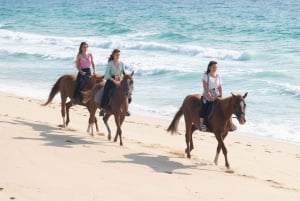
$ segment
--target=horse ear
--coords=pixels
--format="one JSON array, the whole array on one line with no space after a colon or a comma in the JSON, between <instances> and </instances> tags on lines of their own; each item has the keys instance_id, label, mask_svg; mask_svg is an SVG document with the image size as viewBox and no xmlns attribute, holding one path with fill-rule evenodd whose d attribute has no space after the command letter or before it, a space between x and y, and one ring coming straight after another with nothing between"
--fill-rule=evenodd
<instances>
[{"instance_id":1,"label":"horse ear","mask_svg":"<svg viewBox=\"0 0 300 201\"><path fill-rule=\"evenodd\" d=\"M123 76L125 76L126 75L124 70L123 72Z\"/></svg>"},{"instance_id":2,"label":"horse ear","mask_svg":"<svg viewBox=\"0 0 300 201\"><path fill-rule=\"evenodd\" d=\"M134 74L134 71L132 71L131 76L135 75Z\"/></svg>"},{"instance_id":3,"label":"horse ear","mask_svg":"<svg viewBox=\"0 0 300 201\"><path fill-rule=\"evenodd\" d=\"M247 96L248 92L246 92L243 97L245 99Z\"/></svg>"},{"instance_id":4,"label":"horse ear","mask_svg":"<svg viewBox=\"0 0 300 201\"><path fill-rule=\"evenodd\" d=\"M231 94L234 98L236 95L231 92Z\"/></svg>"}]
</instances>

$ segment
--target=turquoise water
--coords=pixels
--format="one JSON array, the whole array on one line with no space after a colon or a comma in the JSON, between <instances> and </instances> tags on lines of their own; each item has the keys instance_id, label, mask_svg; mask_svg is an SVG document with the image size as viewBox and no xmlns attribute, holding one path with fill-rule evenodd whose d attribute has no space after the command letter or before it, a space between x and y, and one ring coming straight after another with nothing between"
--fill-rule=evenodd
<instances>
[{"instance_id":1,"label":"turquoise water","mask_svg":"<svg viewBox=\"0 0 300 201\"><path fill-rule=\"evenodd\" d=\"M129 106L133 114L144 114L171 119L181 104L184 97L189 94L202 92L201 79L209 60L217 60L219 64L219 72L222 77L225 97L232 93L248 93L247 125L238 127L237 133L270 137L290 142L300 143L299 123L300 115L300 84L298 80L300 73L300 2L293 0L237 0L225 1L219 0L209 1L195 0L143 1L131 0L125 1L117 0L113 1L45 0L1 0L0 9L0 90L14 93L18 95L46 99L52 85L60 75L68 73L76 73L74 62L80 42L86 40L89 44L89 50L93 53L98 73L104 73L105 65L110 52L115 48L121 49L121 60L128 65L128 71L135 70L135 86L133 103Z\"/></svg>"}]
</instances>

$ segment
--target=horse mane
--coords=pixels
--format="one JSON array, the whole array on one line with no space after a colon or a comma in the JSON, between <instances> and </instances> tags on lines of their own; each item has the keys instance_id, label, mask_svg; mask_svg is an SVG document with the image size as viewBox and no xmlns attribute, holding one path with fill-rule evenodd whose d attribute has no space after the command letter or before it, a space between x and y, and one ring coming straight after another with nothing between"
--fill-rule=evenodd
<instances>
[{"instance_id":1,"label":"horse mane","mask_svg":"<svg viewBox=\"0 0 300 201\"><path fill-rule=\"evenodd\" d=\"M238 97L242 97L241 96L240 94L236 95L232 95L234 94L231 95L224 98L217 98L216 103L221 105L220 106L220 107L224 114L228 114L227 113L232 111L227 111L233 108L229 107L231 104L232 106L232 101Z\"/></svg>"}]
</instances>

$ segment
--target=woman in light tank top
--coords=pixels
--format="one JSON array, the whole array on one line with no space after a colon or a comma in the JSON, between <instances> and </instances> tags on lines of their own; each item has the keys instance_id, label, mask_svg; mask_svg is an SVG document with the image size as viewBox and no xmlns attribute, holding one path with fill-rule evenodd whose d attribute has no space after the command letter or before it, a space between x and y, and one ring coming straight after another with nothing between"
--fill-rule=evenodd
<instances>
[{"instance_id":1,"label":"woman in light tank top","mask_svg":"<svg viewBox=\"0 0 300 201\"><path fill-rule=\"evenodd\" d=\"M94 75L95 73L95 65L93 61L93 57L91 53L88 52L88 45L86 42L82 42L80 45L76 60L76 67L78 71L75 88L72 101L74 104L76 103L79 96L80 92L82 89L88 76L92 75L91 74L91 70L90 68L92 65Z\"/></svg>"}]
</instances>

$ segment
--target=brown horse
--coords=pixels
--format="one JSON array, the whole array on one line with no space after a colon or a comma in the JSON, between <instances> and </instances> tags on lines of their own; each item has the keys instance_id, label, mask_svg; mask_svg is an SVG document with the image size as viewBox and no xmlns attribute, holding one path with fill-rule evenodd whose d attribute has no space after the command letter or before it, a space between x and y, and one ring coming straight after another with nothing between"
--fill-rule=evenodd
<instances>
[{"instance_id":1,"label":"brown horse","mask_svg":"<svg viewBox=\"0 0 300 201\"><path fill-rule=\"evenodd\" d=\"M114 140L114 142L116 142L119 135L120 139L120 143L121 147L123 145L122 138L122 133L121 126L124 120L128 110L128 98L131 97L132 92L133 88L133 77L134 71L130 74L125 74L123 71L123 77L120 83L120 85L116 86L116 87L113 92L110 105L105 107L105 114L103 118L104 123L108 131L108 138L110 141L111 137L111 132L110 128L108 124L108 120L111 115L114 115L115 121L117 128L116 134ZM94 97L96 90L93 89L83 93L83 102L94 102ZM97 108L95 110L94 106L93 108L89 108L90 113L94 113L95 112ZM99 90L99 86L95 86L98 87Z\"/></svg>"},{"instance_id":2,"label":"brown horse","mask_svg":"<svg viewBox=\"0 0 300 201\"><path fill-rule=\"evenodd\" d=\"M49 96L47 102L41 105L45 106L52 102L53 99L58 92L60 92L61 98L61 113L63 120L63 127L67 127L70 121L69 116L69 110L72 105L73 105L71 101L67 103L67 98L71 99L73 96L74 91L76 82L76 75L62 75L56 82L53 86L49 94ZM86 82L83 87L83 90L87 90L92 88L95 84L102 81L103 80L103 76L94 74L94 75L88 77L87 81ZM91 123L96 122L96 128L98 132L98 129L97 120L94 114L94 118L90 118L89 121ZM89 108L89 104L92 104L90 103L85 103L87 104L82 103L81 99L77 100L77 104L85 106ZM67 112L67 118L65 121L65 116Z\"/></svg>"},{"instance_id":3,"label":"brown horse","mask_svg":"<svg viewBox=\"0 0 300 201\"><path fill-rule=\"evenodd\" d=\"M216 154L214 162L217 166L219 153L221 148L225 158L225 165L228 169L230 167L228 162L227 155L227 150L224 143L224 140L231 128L232 123L231 118L232 114L235 114L240 124L245 124L246 121L245 116L246 105L245 100L247 94L246 92L244 96L231 94L231 96L224 98L219 98L215 101L214 106L214 110L206 125L209 132L213 132L218 142ZM199 129L200 124L200 120L199 115L201 95L199 93L194 95L188 95L184 100L181 107L175 115L172 121L167 130L173 133L177 132L179 120L182 115L184 114L186 131L185 135L187 147L186 149L187 157L189 158L191 157L190 153L194 147L193 143L192 134L195 130Z\"/></svg>"}]
</instances>

